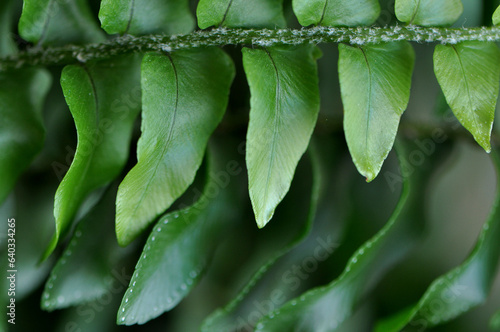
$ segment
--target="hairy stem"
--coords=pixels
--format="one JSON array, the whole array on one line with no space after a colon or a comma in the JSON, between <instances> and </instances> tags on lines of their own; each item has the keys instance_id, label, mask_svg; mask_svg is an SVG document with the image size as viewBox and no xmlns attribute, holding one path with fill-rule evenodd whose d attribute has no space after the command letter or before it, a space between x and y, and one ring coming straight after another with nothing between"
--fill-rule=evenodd
<instances>
[{"instance_id":1,"label":"hairy stem","mask_svg":"<svg viewBox=\"0 0 500 332\"><path fill-rule=\"evenodd\" d=\"M258 30L250 29L234 29L220 28L202 31L197 31L189 34L172 36L158 35L151 35L139 37L126 36L115 38L99 44L90 44L81 46L69 45L61 47L37 47L0 59L0 71L19 68L27 66L50 66L104 59L117 55L135 52L140 53L152 51L160 51L169 52L177 50L211 46L239 45L254 46L293 45L308 43L318 44L323 43L347 43L357 45L396 41L409 41L421 43L429 43L436 42L446 44L454 44L465 41L483 41L500 42L500 27L487 27L455 29L447 28L428 28L412 26L395 26L386 28L370 27L342 28L318 27L299 29Z\"/></svg>"}]
</instances>

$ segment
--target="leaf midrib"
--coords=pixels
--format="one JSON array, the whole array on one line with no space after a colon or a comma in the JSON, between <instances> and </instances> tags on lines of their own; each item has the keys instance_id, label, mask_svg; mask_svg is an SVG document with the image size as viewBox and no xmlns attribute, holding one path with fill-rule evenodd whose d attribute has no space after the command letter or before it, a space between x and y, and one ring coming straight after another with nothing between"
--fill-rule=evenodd
<instances>
[{"instance_id":1,"label":"leaf midrib","mask_svg":"<svg viewBox=\"0 0 500 332\"><path fill-rule=\"evenodd\" d=\"M268 167L265 189L264 200L264 204L268 201L269 191L269 184L271 179L272 167L274 163L275 158L277 135L279 127L279 121L281 113L281 106L280 102L281 98L281 90L280 77L278 69L275 62L270 53L267 49L264 49L269 58L271 62L276 75L275 105L275 109L273 137L271 145L270 157Z\"/></svg>"},{"instance_id":2,"label":"leaf midrib","mask_svg":"<svg viewBox=\"0 0 500 332\"><path fill-rule=\"evenodd\" d=\"M99 128L100 117L99 114L99 100L97 95L97 91L95 83L90 71L87 66L83 65L81 66L86 74L89 80L92 92L94 98L95 110L95 125L96 125L95 129ZM91 149L89 157L85 159L85 168L82 172L77 181L77 185L74 186L75 188L80 187L89 169L93 159L95 155L95 149Z\"/></svg>"},{"instance_id":3,"label":"leaf midrib","mask_svg":"<svg viewBox=\"0 0 500 332\"><path fill-rule=\"evenodd\" d=\"M222 19L220 23L219 22L219 26L222 26L226 19L231 6L233 2L233 0L229 0L229 2L225 11Z\"/></svg>"},{"instance_id":4,"label":"leaf midrib","mask_svg":"<svg viewBox=\"0 0 500 332\"><path fill-rule=\"evenodd\" d=\"M321 25L324 19L325 13L326 13L326 9L328 4L328 0L325 0L325 2L322 13L320 20L318 23L318 25Z\"/></svg>"},{"instance_id":5,"label":"leaf midrib","mask_svg":"<svg viewBox=\"0 0 500 332\"><path fill-rule=\"evenodd\" d=\"M366 119L365 146L364 144L365 155L369 152L368 145L368 138L370 130L369 130L371 123L371 118L373 114L373 108L371 104L372 94L372 74L370 64L367 55L365 51L362 47L359 47L362 53L366 63L368 71L368 87L369 85L368 92L368 99L367 106Z\"/></svg>"},{"instance_id":6,"label":"leaf midrib","mask_svg":"<svg viewBox=\"0 0 500 332\"><path fill-rule=\"evenodd\" d=\"M469 108L472 112L472 117L476 128L480 128L478 121L477 116L473 107L472 99L469 84L467 78L465 69L459 53L458 52L458 51L454 45L451 46L457 57L460 65L460 69L463 77L465 86L466 88L468 104L469 104Z\"/></svg>"},{"instance_id":7,"label":"leaf midrib","mask_svg":"<svg viewBox=\"0 0 500 332\"><path fill-rule=\"evenodd\" d=\"M131 24L133 17L134 14L135 0L131 0L131 5L129 17L126 28L125 33L128 33L130 29Z\"/></svg>"},{"instance_id":8,"label":"leaf midrib","mask_svg":"<svg viewBox=\"0 0 500 332\"><path fill-rule=\"evenodd\" d=\"M421 0L415 0L417 1L415 9L415 11L414 11L410 21L409 24L412 25L417 15L419 9L420 3Z\"/></svg>"},{"instance_id":9,"label":"leaf midrib","mask_svg":"<svg viewBox=\"0 0 500 332\"><path fill-rule=\"evenodd\" d=\"M95 129L99 128L100 117L99 114L99 100L97 95L97 91L96 87L95 82L87 66L81 65L89 80L92 92L94 98L95 110ZM72 188L81 188L83 181L87 180L86 175L87 174L95 154L96 149L92 149L87 159L86 157L84 163L84 168L81 172L80 176L77 177L76 183ZM63 230L63 226L62 228L60 222L56 222L56 235L58 239ZM81 133L78 134L79 141L85 141L84 139L80 140ZM75 212L74 212L70 219L74 218ZM60 216L61 212L60 208L58 215ZM78 145L77 147L77 154L78 152ZM58 217L57 220L61 220ZM66 221L70 222L71 220Z\"/></svg>"},{"instance_id":10,"label":"leaf midrib","mask_svg":"<svg viewBox=\"0 0 500 332\"><path fill-rule=\"evenodd\" d=\"M50 12L51 14L51 8L54 2L54 0L49 0L49 2L47 8L48 17L47 18L42 29L39 40L38 41L37 46L40 46L43 41L45 38L48 28L51 18Z\"/></svg>"},{"instance_id":11,"label":"leaf midrib","mask_svg":"<svg viewBox=\"0 0 500 332\"><path fill-rule=\"evenodd\" d=\"M179 99L179 86L177 69L171 56L168 53L167 56L172 66L173 71L175 80L176 92L175 102L173 115L171 123L167 137L166 142L162 150L157 159L152 176L149 179L145 188L142 192L141 196L133 211L131 219L136 219L137 211L142 204L146 194L149 190L149 188L155 177L162 159L161 157L165 155L166 151L170 144L172 138L177 115Z\"/></svg>"}]
</instances>

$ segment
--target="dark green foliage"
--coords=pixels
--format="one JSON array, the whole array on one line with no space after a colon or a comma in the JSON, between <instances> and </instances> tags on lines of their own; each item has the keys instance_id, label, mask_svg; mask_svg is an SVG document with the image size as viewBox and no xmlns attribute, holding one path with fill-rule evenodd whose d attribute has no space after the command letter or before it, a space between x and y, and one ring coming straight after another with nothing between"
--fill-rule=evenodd
<instances>
[{"instance_id":1,"label":"dark green foliage","mask_svg":"<svg viewBox=\"0 0 500 332\"><path fill-rule=\"evenodd\" d=\"M500 175L499 139L494 126L500 76L499 28L444 28L463 23L464 4L459 0L381 0L198 0L24 0L23 6L13 0L0 3L0 198L2 223L15 216L23 232L32 227L31 236L19 235L19 274L32 271L20 280L18 324L23 331L41 327L26 318L34 302L45 311L66 310L40 318L61 322L60 330L136 330L122 325L149 324L145 327L185 331L394 331L463 331L458 317L483 305L494 291L500 255ZM423 262L414 258L415 252L425 251L429 233L430 200L444 202L431 194L454 166L444 163L454 147L468 146L496 172L494 204L471 252L436 269L433 256ZM37 224L36 215L53 215L55 230L47 248L39 244L47 239ZM23 198L41 194L55 198L37 204L32 215ZM441 89L439 98L423 93L425 101L415 101L415 94L428 86ZM481 325L500 330L497 306ZM455 205L491 204L481 196ZM500 8L494 14L489 1L487 16L500 25ZM459 141L473 139L492 157ZM75 128L68 128L60 111L72 116ZM436 42L433 57L430 45L421 46L408 41ZM3 240L0 260L6 264L9 258ZM393 25L378 28L384 14ZM48 273L43 292L34 292ZM0 303L5 306L9 300L1 289ZM316 45L333 39L340 45ZM0 329L10 326L2 314ZM2 239L12 239L1 226ZM409 278L406 274L412 269L420 272ZM484 174L474 169L470 178ZM437 177L436 169L449 167ZM301 24L304 29L286 29ZM56 185L51 165L60 183Z\"/></svg>"}]
</instances>

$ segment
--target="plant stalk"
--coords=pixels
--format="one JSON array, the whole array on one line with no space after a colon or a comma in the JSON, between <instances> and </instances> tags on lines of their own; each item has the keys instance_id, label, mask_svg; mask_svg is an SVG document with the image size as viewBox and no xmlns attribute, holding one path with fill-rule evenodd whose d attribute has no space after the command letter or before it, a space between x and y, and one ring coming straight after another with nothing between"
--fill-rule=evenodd
<instances>
[{"instance_id":1,"label":"plant stalk","mask_svg":"<svg viewBox=\"0 0 500 332\"><path fill-rule=\"evenodd\" d=\"M202 47L234 45L253 47L267 47L281 45L286 45L334 43L345 43L353 45L362 45L398 41L407 41L421 43L431 43L454 44L466 41L477 41L500 42L500 27L456 28L431 28L412 26L395 26L386 28L374 27L357 27L353 28L337 27L314 27L299 29L280 29L274 30L236 29L220 28L209 30L196 31L189 34L168 36L164 35L152 35L136 37L128 35L113 38L99 44L77 45L69 45L58 47L34 47L0 59L0 71L15 69L31 66L53 66L107 59L117 55L132 53L165 52Z\"/></svg>"}]
</instances>

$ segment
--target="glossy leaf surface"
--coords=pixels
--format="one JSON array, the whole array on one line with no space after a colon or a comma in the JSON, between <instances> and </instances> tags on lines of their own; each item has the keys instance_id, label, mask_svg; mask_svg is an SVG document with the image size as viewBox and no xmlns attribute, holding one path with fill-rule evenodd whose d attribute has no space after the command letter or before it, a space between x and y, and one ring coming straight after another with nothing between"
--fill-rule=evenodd
<instances>
[{"instance_id":1,"label":"glossy leaf surface","mask_svg":"<svg viewBox=\"0 0 500 332\"><path fill-rule=\"evenodd\" d=\"M488 152L492 149L490 141L499 89L500 71L500 51L494 43L482 42L466 42L454 45L437 45L434 54L434 71L448 104L459 121L474 137L477 142Z\"/></svg>"},{"instance_id":2,"label":"glossy leaf surface","mask_svg":"<svg viewBox=\"0 0 500 332\"><path fill-rule=\"evenodd\" d=\"M401 22L423 26L449 26L456 22L463 12L463 5L461 0L396 0L395 5L395 12L397 17Z\"/></svg>"},{"instance_id":3,"label":"glossy leaf surface","mask_svg":"<svg viewBox=\"0 0 500 332\"><path fill-rule=\"evenodd\" d=\"M306 26L312 25L329 26L354 26L371 25L376 21L380 13L380 5L378 0L363 0L359 1L345 0L293 0L293 9L301 25Z\"/></svg>"},{"instance_id":4,"label":"glossy leaf surface","mask_svg":"<svg viewBox=\"0 0 500 332\"><path fill-rule=\"evenodd\" d=\"M152 221L167 209L191 184L202 161L208 139L221 120L227 106L229 90L234 74L234 67L228 55L218 48L211 48L177 52L172 54L147 54L143 60L141 77L143 94L142 133L137 149L138 163L127 175L120 185L117 197L116 230L119 244L126 245L142 232Z\"/></svg>"},{"instance_id":5,"label":"glossy leaf surface","mask_svg":"<svg viewBox=\"0 0 500 332\"><path fill-rule=\"evenodd\" d=\"M396 42L392 43L355 47L342 44L339 45L339 76L344 113L344 130L350 153L359 172L369 181L373 180L379 173L383 163L393 146L401 116L405 110L409 101L411 81L415 59L415 55L411 45L406 42Z\"/></svg>"},{"instance_id":6,"label":"glossy leaf surface","mask_svg":"<svg viewBox=\"0 0 500 332\"><path fill-rule=\"evenodd\" d=\"M494 25L500 25L500 5L495 11L492 18L492 21Z\"/></svg>"},{"instance_id":7,"label":"glossy leaf surface","mask_svg":"<svg viewBox=\"0 0 500 332\"><path fill-rule=\"evenodd\" d=\"M19 24L19 32L22 38L33 43L45 45L64 45L70 43L84 43L99 42L104 40L104 36L92 14L86 0L67 0L63 1L51 0L25 0L23 3L23 9Z\"/></svg>"},{"instance_id":8,"label":"glossy leaf surface","mask_svg":"<svg viewBox=\"0 0 500 332\"><path fill-rule=\"evenodd\" d=\"M176 34L188 33L194 28L194 19L189 8L189 1L183 0L102 0L100 9L99 16L103 29L109 34L126 33L134 35L151 34L155 33Z\"/></svg>"},{"instance_id":9,"label":"glossy leaf surface","mask_svg":"<svg viewBox=\"0 0 500 332\"><path fill-rule=\"evenodd\" d=\"M238 27L247 28L271 28L284 27L286 23L283 13L283 0L254 0L250 1L246 0L200 0L197 9L197 14L198 24L201 29L205 29L211 26L217 27L222 26L234 28Z\"/></svg>"},{"instance_id":10,"label":"glossy leaf surface","mask_svg":"<svg viewBox=\"0 0 500 332\"><path fill-rule=\"evenodd\" d=\"M316 60L319 56L319 51L315 46L305 45L292 47L276 47L265 49L243 49L243 62L251 93L251 105L249 125L247 135L246 160L248 171L250 196L257 223L260 228L264 227L272 217L276 208L288 191L298 162L306 150L316 122L319 110L319 92Z\"/></svg>"},{"instance_id":11,"label":"glossy leaf surface","mask_svg":"<svg viewBox=\"0 0 500 332\"><path fill-rule=\"evenodd\" d=\"M75 122L77 133L78 142L75 155L72 164L60 184L55 195L54 213L56 224L56 232L46 252L44 258L51 253L74 219L81 205L91 192L109 183L119 175L128 159L133 125L141 107L140 86L140 56L126 56L108 61L100 62L87 65L71 65L64 68L61 77L61 84L65 98Z\"/></svg>"},{"instance_id":12,"label":"glossy leaf surface","mask_svg":"<svg viewBox=\"0 0 500 332\"><path fill-rule=\"evenodd\" d=\"M204 272L224 232L224 225L234 214L227 187L222 189L217 181L217 162L212 160L208 162L205 186L198 201L190 207L163 215L153 229L146 243L118 312L117 323L128 325L144 323L175 307L197 284ZM215 157L211 155L209 159Z\"/></svg>"}]
</instances>

